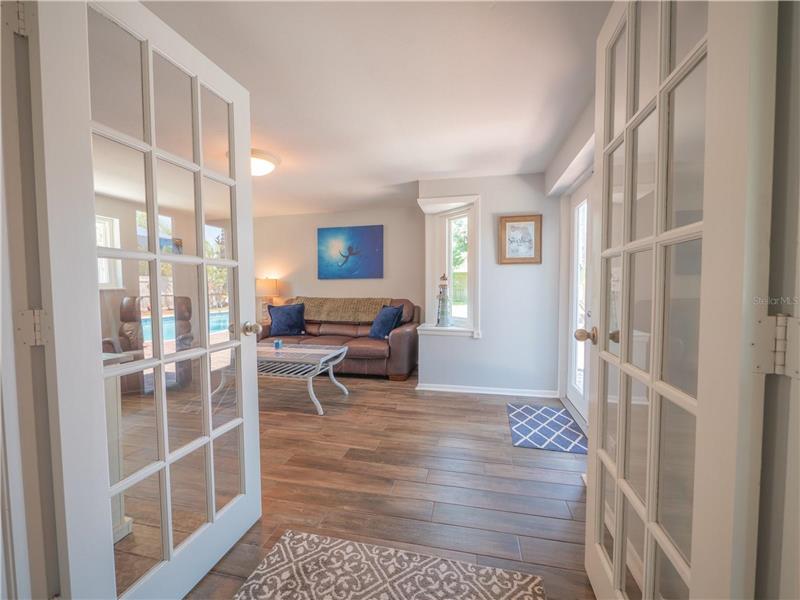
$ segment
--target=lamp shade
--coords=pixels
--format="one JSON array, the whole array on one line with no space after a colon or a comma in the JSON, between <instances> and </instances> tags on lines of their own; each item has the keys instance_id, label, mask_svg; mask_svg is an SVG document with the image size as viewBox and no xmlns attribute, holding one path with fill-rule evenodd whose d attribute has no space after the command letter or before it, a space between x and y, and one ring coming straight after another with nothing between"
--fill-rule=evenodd
<instances>
[{"instance_id":1,"label":"lamp shade","mask_svg":"<svg viewBox=\"0 0 800 600\"><path fill-rule=\"evenodd\" d=\"M273 279L265 278L263 279L256 279L256 295L260 297L263 296L278 296L278 279Z\"/></svg>"}]
</instances>

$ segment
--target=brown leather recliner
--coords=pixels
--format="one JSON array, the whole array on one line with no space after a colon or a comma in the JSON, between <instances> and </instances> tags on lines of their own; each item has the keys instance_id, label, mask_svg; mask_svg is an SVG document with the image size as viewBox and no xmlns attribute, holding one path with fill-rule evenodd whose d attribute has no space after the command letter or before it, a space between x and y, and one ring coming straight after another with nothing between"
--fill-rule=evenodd
<instances>
[{"instance_id":1,"label":"brown leather recliner","mask_svg":"<svg viewBox=\"0 0 800 600\"><path fill-rule=\"evenodd\" d=\"M279 337L286 344L298 344L343 345L348 347L346 358L335 368L335 372L344 374L377 375L400 381L406 380L417 366L418 346L418 337L417 328L420 323L420 308L407 299L391 299L390 305L404 307L400 325L392 331L386 340L372 338L368 337L371 323L351 323L306 321L305 335L271 337L269 325L264 327L259 337L259 343L271 344Z\"/></svg>"},{"instance_id":2,"label":"brown leather recliner","mask_svg":"<svg viewBox=\"0 0 800 600\"><path fill-rule=\"evenodd\" d=\"M125 296L120 303L120 324L117 337L103 338L102 343L103 352L112 353L129 352L132 360L144 360L144 338L142 326L141 305L142 296ZM175 338L177 352L193 347L194 337L191 324L192 308L191 298L182 296L174 296ZM176 361L174 381L167 381L168 386L182 387L192 382L192 360ZM123 393L146 391L146 384L144 374L140 372L121 376L121 389Z\"/></svg>"},{"instance_id":3,"label":"brown leather recliner","mask_svg":"<svg viewBox=\"0 0 800 600\"><path fill-rule=\"evenodd\" d=\"M140 360L144 358L144 342L141 318L141 296L125 296L120 303L120 324L117 337L103 338L102 343L102 351L108 353L118 353L129 352L132 360ZM144 376L142 372L121 376L120 381L122 393L139 392L144 391Z\"/></svg>"},{"instance_id":4,"label":"brown leather recliner","mask_svg":"<svg viewBox=\"0 0 800 600\"><path fill-rule=\"evenodd\" d=\"M174 303L175 333L176 348L176 352L193 347L194 337L191 327L192 309L191 298L180 296L174 296ZM175 370L175 382L167 381L167 386L183 387L191 383L193 377L192 360L176 361Z\"/></svg>"}]
</instances>

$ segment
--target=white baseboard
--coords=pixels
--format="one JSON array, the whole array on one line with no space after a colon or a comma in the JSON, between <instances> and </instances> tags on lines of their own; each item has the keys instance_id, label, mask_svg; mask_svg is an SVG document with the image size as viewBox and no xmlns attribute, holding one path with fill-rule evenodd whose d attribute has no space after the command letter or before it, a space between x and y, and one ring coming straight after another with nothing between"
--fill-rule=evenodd
<instances>
[{"instance_id":1,"label":"white baseboard","mask_svg":"<svg viewBox=\"0 0 800 600\"><path fill-rule=\"evenodd\" d=\"M419 391L432 391L458 393L498 395L511 396L551 398L560 398L559 394L557 390L544 390L490 387L478 386L466 386L456 385L419 383L415 389Z\"/></svg>"}]
</instances>

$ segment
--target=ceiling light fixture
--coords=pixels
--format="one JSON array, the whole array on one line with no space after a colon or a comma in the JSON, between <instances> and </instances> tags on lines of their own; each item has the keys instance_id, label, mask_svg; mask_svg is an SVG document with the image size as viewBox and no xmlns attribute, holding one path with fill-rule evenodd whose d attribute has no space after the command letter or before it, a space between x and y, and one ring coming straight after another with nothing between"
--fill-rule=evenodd
<instances>
[{"instance_id":1,"label":"ceiling light fixture","mask_svg":"<svg viewBox=\"0 0 800 600\"><path fill-rule=\"evenodd\" d=\"M273 155L258 149L251 149L251 176L261 176L266 175L275 170L280 163L280 159Z\"/></svg>"}]
</instances>

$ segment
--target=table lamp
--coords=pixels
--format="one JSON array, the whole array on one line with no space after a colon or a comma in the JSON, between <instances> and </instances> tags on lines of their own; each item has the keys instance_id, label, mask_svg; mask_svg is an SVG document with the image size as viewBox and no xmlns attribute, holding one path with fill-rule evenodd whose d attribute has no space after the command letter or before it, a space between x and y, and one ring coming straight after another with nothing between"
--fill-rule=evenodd
<instances>
[{"instance_id":1,"label":"table lamp","mask_svg":"<svg viewBox=\"0 0 800 600\"><path fill-rule=\"evenodd\" d=\"M278 295L278 279L265 278L263 279L256 279L256 297L269 297L271 302L272 298Z\"/></svg>"}]
</instances>

